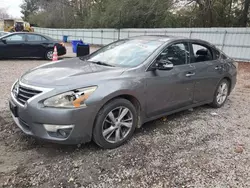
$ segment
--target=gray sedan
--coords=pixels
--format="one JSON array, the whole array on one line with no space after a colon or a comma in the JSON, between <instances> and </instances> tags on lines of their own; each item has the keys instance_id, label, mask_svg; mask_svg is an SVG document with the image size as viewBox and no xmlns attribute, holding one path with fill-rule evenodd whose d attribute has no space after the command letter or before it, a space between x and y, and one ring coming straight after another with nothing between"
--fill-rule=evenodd
<instances>
[{"instance_id":1,"label":"gray sedan","mask_svg":"<svg viewBox=\"0 0 250 188\"><path fill-rule=\"evenodd\" d=\"M180 111L206 104L210 104L212 107L219 108L225 103L228 96L235 86L237 70L234 61L228 57L214 46L205 41L165 36L142 36L120 40L110 44L87 56L60 61L43 65L27 72L12 85L10 107L14 120L23 132L30 135L57 143L74 144L87 142L94 140L96 144L104 148L114 148L120 146L132 136L135 129L140 127L146 122Z\"/></svg>"}]
</instances>

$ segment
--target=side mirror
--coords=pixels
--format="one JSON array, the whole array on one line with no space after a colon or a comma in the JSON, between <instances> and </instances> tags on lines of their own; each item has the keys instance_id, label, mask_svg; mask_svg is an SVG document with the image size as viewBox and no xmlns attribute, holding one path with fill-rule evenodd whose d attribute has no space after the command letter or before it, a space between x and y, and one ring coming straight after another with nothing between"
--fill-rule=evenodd
<instances>
[{"instance_id":1,"label":"side mirror","mask_svg":"<svg viewBox=\"0 0 250 188\"><path fill-rule=\"evenodd\" d=\"M159 60L157 61L156 61L154 66L152 67L153 69L164 70L169 70L173 69L174 66L172 62L168 60Z\"/></svg>"}]
</instances>

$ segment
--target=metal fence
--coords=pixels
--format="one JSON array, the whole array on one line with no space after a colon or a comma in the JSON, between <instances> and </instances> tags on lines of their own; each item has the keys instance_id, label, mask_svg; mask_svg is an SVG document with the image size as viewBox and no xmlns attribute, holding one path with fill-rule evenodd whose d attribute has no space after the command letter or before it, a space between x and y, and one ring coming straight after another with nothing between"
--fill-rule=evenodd
<instances>
[{"instance_id":1,"label":"metal fence","mask_svg":"<svg viewBox=\"0 0 250 188\"><path fill-rule=\"evenodd\" d=\"M59 29L41 28L35 27L35 32L47 35L55 39L62 40L64 36L68 36L69 41L73 40L82 39L86 43L100 45L104 45L120 39L126 38L134 36L145 35L164 35L181 36L189 38L205 40L212 43L222 50L228 55L234 59L246 61L250 61L250 28L173 28L151 29L119 29L121 30L113 29Z\"/></svg>"}]
</instances>

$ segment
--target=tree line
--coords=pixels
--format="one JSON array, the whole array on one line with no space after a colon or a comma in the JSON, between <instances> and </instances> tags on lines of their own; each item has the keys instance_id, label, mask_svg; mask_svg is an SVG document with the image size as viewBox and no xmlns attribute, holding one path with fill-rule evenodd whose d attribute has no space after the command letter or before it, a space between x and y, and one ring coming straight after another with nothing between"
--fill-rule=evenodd
<instances>
[{"instance_id":1,"label":"tree line","mask_svg":"<svg viewBox=\"0 0 250 188\"><path fill-rule=\"evenodd\" d=\"M24 20L42 27L59 28L165 28L169 27L173 28L180 27L247 27L249 23L249 12L250 0L23 0L21 7Z\"/></svg>"}]
</instances>

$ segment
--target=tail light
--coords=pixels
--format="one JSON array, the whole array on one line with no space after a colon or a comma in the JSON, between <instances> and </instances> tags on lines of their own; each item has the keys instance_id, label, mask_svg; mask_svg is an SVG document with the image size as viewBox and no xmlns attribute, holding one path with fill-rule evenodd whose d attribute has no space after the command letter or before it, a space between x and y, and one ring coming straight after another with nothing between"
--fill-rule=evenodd
<instances>
[{"instance_id":1,"label":"tail light","mask_svg":"<svg viewBox=\"0 0 250 188\"><path fill-rule=\"evenodd\" d=\"M62 42L58 44L62 45L61 46L65 47L65 44Z\"/></svg>"},{"instance_id":2,"label":"tail light","mask_svg":"<svg viewBox=\"0 0 250 188\"><path fill-rule=\"evenodd\" d=\"M235 67L238 71L238 62L234 61L232 63Z\"/></svg>"}]
</instances>

